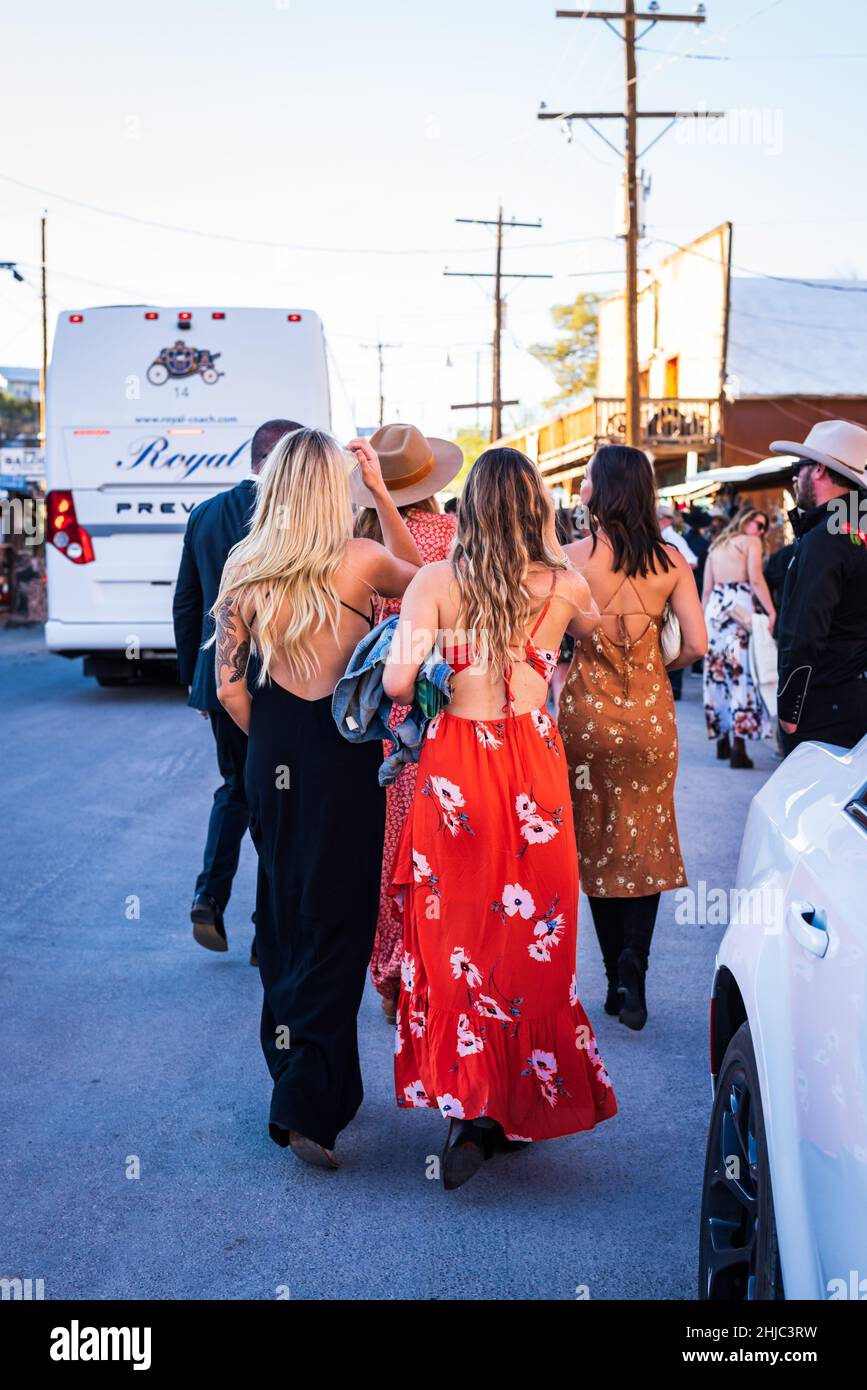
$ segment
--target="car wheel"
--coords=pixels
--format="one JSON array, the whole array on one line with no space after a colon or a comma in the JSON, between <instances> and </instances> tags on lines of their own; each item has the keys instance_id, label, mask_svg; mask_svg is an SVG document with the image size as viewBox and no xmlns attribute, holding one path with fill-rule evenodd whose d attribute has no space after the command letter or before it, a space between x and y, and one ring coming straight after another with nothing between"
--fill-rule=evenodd
<instances>
[{"instance_id":1,"label":"car wheel","mask_svg":"<svg viewBox=\"0 0 867 1390\"><path fill-rule=\"evenodd\" d=\"M743 1023L734 1036L723 1059L711 1114L703 1183L699 1260L699 1299L706 1301L776 1300L785 1298L778 1247L770 1172L757 1067L748 1023Z\"/></svg>"}]
</instances>

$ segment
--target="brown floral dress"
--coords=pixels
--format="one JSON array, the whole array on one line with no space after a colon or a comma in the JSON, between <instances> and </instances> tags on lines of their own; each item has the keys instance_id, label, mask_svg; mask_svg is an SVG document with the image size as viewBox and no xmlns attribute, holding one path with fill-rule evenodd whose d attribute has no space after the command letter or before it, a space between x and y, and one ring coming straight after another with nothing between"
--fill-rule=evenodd
<instances>
[{"instance_id":1,"label":"brown floral dress","mask_svg":"<svg viewBox=\"0 0 867 1390\"><path fill-rule=\"evenodd\" d=\"M584 891L591 896L642 897L686 885L674 807L674 788L678 762L678 739L674 704L658 641L662 618L647 614L636 587L632 586L648 624L640 636L631 641L624 620L630 614L620 614L616 641L598 626L589 638L579 639L560 702L559 727L568 760L579 866Z\"/></svg>"}]
</instances>

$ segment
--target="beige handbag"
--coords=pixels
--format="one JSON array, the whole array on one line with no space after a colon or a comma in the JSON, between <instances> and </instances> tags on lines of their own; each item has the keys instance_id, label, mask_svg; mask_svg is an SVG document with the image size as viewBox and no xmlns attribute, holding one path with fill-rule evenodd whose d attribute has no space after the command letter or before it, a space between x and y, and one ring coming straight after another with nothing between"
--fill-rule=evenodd
<instances>
[{"instance_id":1,"label":"beige handbag","mask_svg":"<svg viewBox=\"0 0 867 1390\"><path fill-rule=\"evenodd\" d=\"M664 664L667 667L679 658L682 648L682 633L680 623L672 607L670 602L666 602L660 632L660 648Z\"/></svg>"}]
</instances>

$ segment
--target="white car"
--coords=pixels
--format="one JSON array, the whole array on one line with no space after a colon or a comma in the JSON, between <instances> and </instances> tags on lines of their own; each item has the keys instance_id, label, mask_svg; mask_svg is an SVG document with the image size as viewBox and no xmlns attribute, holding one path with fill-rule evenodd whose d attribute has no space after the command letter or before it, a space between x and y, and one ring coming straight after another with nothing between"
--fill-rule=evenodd
<instances>
[{"instance_id":1,"label":"white car","mask_svg":"<svg viewBox=\"0 0 867 1390\"><path fill-rule=\"evenodd\" d=\"M745 829L728 927L718 949L711 1001L711 1067L714 1093L703 1185L700 1244L699 1298L706 1300L867 1298L867 753L867 737L852 752L813 742L800 745L769 779L752 802Z\"/></svg>"}]
</instances>

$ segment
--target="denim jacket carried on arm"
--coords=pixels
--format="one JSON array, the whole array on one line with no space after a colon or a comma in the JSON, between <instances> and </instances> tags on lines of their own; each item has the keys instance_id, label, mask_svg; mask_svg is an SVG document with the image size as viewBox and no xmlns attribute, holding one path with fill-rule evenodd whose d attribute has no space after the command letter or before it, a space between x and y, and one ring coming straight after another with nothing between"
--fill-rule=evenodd
<instances>
[{"instance_id":1,"label":"denim jacket carried on arm","mask_svg":"<svg viewBox=\"0 0 867 1390\"><path fill-rule=\"evenodd\" d=\"M408 716L398 728L390 729L388 722L394 702L383 690L383 671L398 621L398 616L392 616L381 623L359 642L349 661L346 672L336 684L332 698L332 714L339 731L350 743L377 740L392 742L394 750L380 767L379 782L382 787L394 781L405 763L418 760L428 721L451 699L450 682L452 671L435 646L419 670L414 700Z\"/></svg>"}]
</instances>

